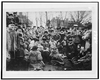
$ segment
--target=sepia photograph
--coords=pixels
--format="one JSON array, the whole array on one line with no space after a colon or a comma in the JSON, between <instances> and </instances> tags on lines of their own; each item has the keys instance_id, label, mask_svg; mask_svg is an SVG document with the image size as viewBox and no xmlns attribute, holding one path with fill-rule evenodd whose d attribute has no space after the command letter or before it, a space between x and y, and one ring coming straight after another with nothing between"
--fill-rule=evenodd
<instances>
[{"instance_id":1,"label":"sepia photograph","mask_svg":"<svg viewBox=\"0 0 100 80\"><path fill-rule=\"evenodd\" d=\"M93 14L95 14L91 6L87 9L82 7L81 5L81 7L77 7L76 3L74 3L76 7L75 10L71 3L70 4L66 3L66 5L70 5L67 7L63 6L63 3L59 4L55 4L57 5L51 3L54 6L51 7L48 3L42 4L44 3L38 4L33 3L33 7L28 2L26 8L23 7L21 8L24 4L21 5L18 3L15 4L20 6L18 7L13 7L15 3L12 4L8 3L9 4L6 4L3 10L4 11L3 16L3 24L4 30L2 31L6 34L5 35L3 39L4 43L3 45L6 47L3 47L4 52L3 60L4 66L4 70L3 74L5 74L5 72L9 73L17 72L20 74L22 71L25 75L25 73L29 73L31 72L35 74L36 73L42 73L47 75L46 72L50 73L51 74L54 72L53 76L54 74L55 76L55 72L63 74L67 72L67 76L72 70L75 77L75 72L79 72L78 71L83 73L85 70L86 75L87 74L93 71L94 71L94 67L96 72L97 70L97 64L96 60L97 56L97 50L96 51L93 49L97 49L96 45L96 40L94 40L94 33L97 29L97 25L96 27L94 23L96 19L96 18L93 17ZM40 4L40 8L36 7L36 5L39 6ZM59 7L52 7L55 6L57 6L55 5L61 6ZM68 78L72 76L69 76L65 78ZM27 7L29 6L33 8L31 8ZM86 3L89 4L93 4L91 3ZM9 6L10 5L7 9L7 5ZM46 5L48 5L47 7L46 9ZM71 4L72 7L70 7ZM58 76L53 77L54 78ZM79 5L80 6L81 2ZM35 77L34 75L33 78ZM63 78L62 76L60 77Z\"/></svg>"}]
</instances>

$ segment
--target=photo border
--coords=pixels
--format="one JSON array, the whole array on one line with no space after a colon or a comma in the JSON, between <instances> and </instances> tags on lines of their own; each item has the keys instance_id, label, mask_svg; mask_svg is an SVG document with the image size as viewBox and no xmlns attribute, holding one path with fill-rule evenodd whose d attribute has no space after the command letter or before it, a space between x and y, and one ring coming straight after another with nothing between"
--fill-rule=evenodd
<instances>
[{"instance_id":1,"label":"photo border","mask_svg":"<svg viewBox=\"0 0 100 80\"><path fill-rule=\"evenodd\" d=\"M89 2L83 1L2 1L1 4L1 79L99 79L99 2L97 1L87 1ZM97 78L3 78L3 3L97 3L97 30L98 28L97 33L98 33L97 36L98 34L97 39L98 44L97 47L97 56L98 54L97 61L98 61L97 64Z\"/></svg>"}]
</instances>

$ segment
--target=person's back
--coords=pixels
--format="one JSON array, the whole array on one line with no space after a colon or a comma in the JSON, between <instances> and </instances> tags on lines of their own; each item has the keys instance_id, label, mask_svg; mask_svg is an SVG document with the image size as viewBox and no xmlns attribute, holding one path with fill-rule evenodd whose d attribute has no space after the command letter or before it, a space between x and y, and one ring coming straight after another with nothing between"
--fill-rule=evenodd
<instances>
[{"instance_id":1,"label":"person's back","mask_svg":"<svg viewBox=\"0 0 100 80\"><path fill-rule=\"evenodd\" d=\"M37 63L38 60L42 60L42 57L40 52L38 51L30 51L30 63L35 64L33 63Z\"/></svg>"},{"instance_id":2,"label":"person's back","mask_svg":"<svg viewBox=\"0 0 100 80\"><path fill-rule=\"evenodd\" d=\"M29 55L30 65L31 66L30 69L32 68L34 70L38 68L41 68L44 64L42 60L41 52L39 50L38 52L36 48L35 50L30 51L30 57Z\"/></svg>"},{"instance_id":3,"label":"person's back","mask_svg":"<svg viewBox=\"0 0 100 80\"><path fill-rule=\"evenodd\" d=\"M30 63L33 64L37 61L37 58L36 51L30 51L30 55L29 60L30 58Z\"/></svg>"}]
</instances>

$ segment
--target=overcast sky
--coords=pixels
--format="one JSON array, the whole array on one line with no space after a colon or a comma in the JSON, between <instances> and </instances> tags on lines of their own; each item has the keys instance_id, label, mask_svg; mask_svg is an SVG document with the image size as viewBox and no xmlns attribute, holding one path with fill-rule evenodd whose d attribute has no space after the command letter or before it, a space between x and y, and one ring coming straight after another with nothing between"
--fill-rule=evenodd
<instances>
[{"instance_id":1,"label":"overcast sky","mask_svg":"<svg viewBox=\"0 0 100 80\"><path fill-rule=\"evenodd\" d=\"M46 24L46 12L23 12L23 15L27 15L29 20L33 22L33 25L31 26L36 26L36 25L40 26L41 21L42 21L42 26L45 26ZM70 14L72 14L75 20L76 18L77 20L77 12L75 11L62 11L64 12L58 11L49 11L48 13L47 11L47 16L50 21L53 17L57 18L55 17L60 17L60 19L62 15L62 19L68 18L66 19L71 20L71 18ZM89 11L87 11L86 14L89 13L89 14L85 19L84 17L83 22L85 22L86 24L87 20L88 22L91 16L91 12ZM37 23L36 22L37 19ZM40 19L41 17L41 20ZM91 21L91 20L90 19L90 21Z\"/></svg>"}]
</instances>

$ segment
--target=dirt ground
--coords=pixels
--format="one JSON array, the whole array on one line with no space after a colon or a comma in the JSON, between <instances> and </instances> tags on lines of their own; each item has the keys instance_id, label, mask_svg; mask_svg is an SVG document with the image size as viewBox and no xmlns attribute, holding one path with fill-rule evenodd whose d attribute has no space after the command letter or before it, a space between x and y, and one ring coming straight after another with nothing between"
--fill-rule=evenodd
<instances>
[{"instance_id":1,"label":"dirt ground","mask_svg":"<svg viewBox=\"0 0 100 80\"><path fill-rule=\"evenodd\" d=\"M17 63L13 60L7 63L7 71L28 71L28 69L29 65L24 62L22 63L24 64ZM45 64L45 67L42 69L45 71L57 71L61 69L61 67L50 65L52 64Z\"/></svg>"}]
</instances>

